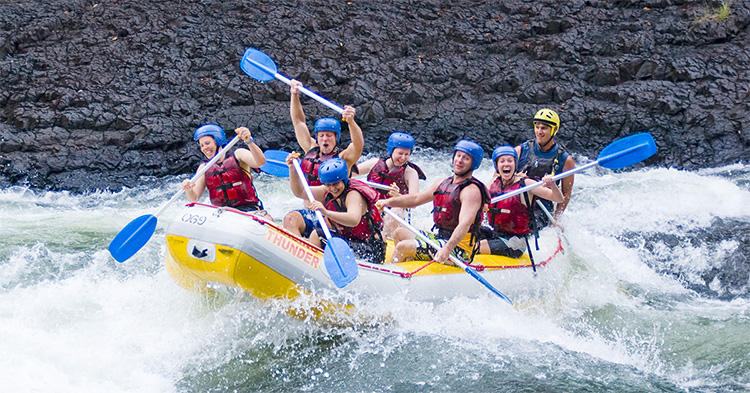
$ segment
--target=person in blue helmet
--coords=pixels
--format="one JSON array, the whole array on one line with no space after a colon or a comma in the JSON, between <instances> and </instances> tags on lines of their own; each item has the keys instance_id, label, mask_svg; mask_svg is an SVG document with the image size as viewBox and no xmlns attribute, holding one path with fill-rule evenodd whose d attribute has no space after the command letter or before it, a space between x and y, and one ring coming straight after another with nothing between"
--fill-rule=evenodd
<instances>
[{"instance_id":1,"label":"person in blue helmet","mask_svg":"<svg viewBox=\"0 0 750 393\"><path fill-rule=\"evenodd\" d=\"M226 206L260 215L271 220L271 216L263 209L263 205L253 184L253 177L252 173L265 164L265 158L263 152L255 142L250 130L245 127L240 127L235 130L236 134L245 142L248 148L239 148L230 154L222 148L228 143L224 130L216 124L204 124L196 129L194 133L194 139L198 144L202 152L209 161L217 154L223 155L220 159L200 177L194 183L187 179L182 182L181 186L190 202L196 202L208 188L211 203L216 206ZM196 172L200 171L207 163L202 163Z\"/></svg>"},{"instance_id":2,"label":"person in blue helmet","mask_svg":"<svg viewBox=\"0 0 750 393\"><path fill-rule=\"evenodd\" d=\"M453 176L436 182L426 189L416 194L410 194L381 200L376 203L380 209L386 207L413 208L428 202L433 202L433 220L438 233L424 233L441 244L440 250L435 251L425 242L419 239L407 228L398 228L394 233L395 248L390 262L401 262L412 259L423 260L434 260L441 263L451 264L449 257L451 253L464 259L472 260L474 255L478 250L478 239L482 218L482 207L489 202L489 195L484 184L473 176L473 172L478 169L483 159L484 151L477 143L465 139L459 141L454 147L452 160Z\"/></svg>"},{"instance_id":3,"label":"person in blue helmet","mask_svg":"<svg viewBox=\"0 0 750 393\"><path fill-rule=\"evenodd\" d=\"M319 174L322 185L309 187L315 200L309 203L309 208L313 211L320 211L329 224L332 235L340 237L347 241L356 256L372 263L382 264L385 258L385 242L381 232L383 223L381 215L375 204L379 197L379 193L358 179L349 179L349 170L345 161L340 158L334 158L325 161L320 167ZM294 159L299 156L293 153L287 157L286 161L290 168L290 184L292 191L297 198L308 199L296 170L292 168ZM322 232L322 228L318 228L308 237L309 242L321 248L327 240Z\"/></svg>"},{"instance_id":4,"label":"person in blue helmet","mask_svg":"<svg viewBox=\"0 0 750 393\"><path fill-rule=\"evenodd\" d=\"M359 174L367 174L367 181L391 187L387 190L378 189L382 199L409 194L415 194L419 192L419 180L425 180L427 175L415 164L409 161L412 152L415 146L415 139L409 134L404 132L396 131L389 136L387 144L387 157L375 157L358 164ZM399 224L389 216L385 217L384 233L389 239ZM404 212L401 208L393 211L403 218Z\"/></svg>"},{"instance_id":5,"label":"person in blue helmet","mask_svg":"<svg viewBox=\"0 0 750 393\"><path fill-rule=\"evenodd\" d=\"M293 79L290 83L290 113L297 141L304 153L301 158L300 165L310 186L321 185L318 175L319 167L324 161L336 157L343 159L349 169L355 166L362 153L364 145L364 139L361 129L354 119L356 111L352 106L345 106L344 110L341 115L348 125L351 141L347 147L342 149L339 145L341 134L341 124L338 119L326 117L317 120L314 127L315 137L313 138L307 125L305 115L299 97L299 88L303 83ZM315 216L310 209L303 209L290 212L283 219L283 227L298 236L309 237L312 230L317 226Z\"/></svg>"},{"instance_id":6,"label":"person in blue helmet","mask_svg":"<svg viewBox=\"0 0 750 393\"><path fill-rule=\"evenodd\" d=\"M561 144L554 141L560 126L560 119L557 113L550 109L545 108L538 111L533 118L534 132L535 138L527 141L520 145L515 147L518 157L518 172L526 175L533 179L540 180L547 174L555 175L573 169L575 165L574 159ZM548 201L542 201L544 208L552 212L553 218L558 219L566 208L571 198L574 181L574 176L570 175L559 182L564 198L562 202L556 204L553 209L552 203ZM534 209L536 225L542 227L550 224L550 220L536 203Z\"/></svg>"},{"instance_id":7,"label":"person in blue helmet","mask_svg":"<svg viewBox=\"0 0 750 393\"><path fill-rule=\"evenodd\" d=\"M532 221L533 217L532 202L534 196L558 203L563 202L563 194L554 181L551 175L546 175L542 178L543 186L535 188L527 192L498 201L489 205L486 215L490 228L483 228L479 251L480 254L489 254L506 256L514 258L519 258L528 247L528 236L531 232ZM490 184L489 191L491 199L537 182L528 177L519 175L516 169L518 155L515 149L510 145L499 146L493 151L492 158L495 169L494 179Z\"/></svg>"}]
</instances>

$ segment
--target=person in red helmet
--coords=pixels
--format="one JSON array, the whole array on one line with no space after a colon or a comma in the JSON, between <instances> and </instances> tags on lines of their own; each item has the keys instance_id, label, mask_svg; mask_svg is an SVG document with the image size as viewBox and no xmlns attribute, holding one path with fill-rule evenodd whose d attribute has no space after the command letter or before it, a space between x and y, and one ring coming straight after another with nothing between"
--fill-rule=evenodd
<instances>
[{"instance_id":1,"label":"person in red helmet","mask_svg":"<svg viewBox=\"0 0 750 393\"><path fill-rule=\"evenodd\" d=\"M546 108L538 111L534 116L533 121L535 138L515 147L518 157L518 172L523 173L533 179L540 180L546 175L555 175L572 169L576 166L573 157L558 143L554 139L560 127L560 118L555 111ZM564 212L570 200L575 176L571 175L561 180L558 184L561 188L564 198L562 202L556 204L553 209L552 202L542 201L546 209L551 211L556 220ZM540 228L550 223L548 217L540 209L538 205L534 209L537 226Z\"/></svg>"},{"instance_id":2,"label":"person in red helmet","mask_svg":"<svg viewBox=\"0 0 750 393\"><path fill-rule=\"evenodd\" d=\"M190 202L196 202L208 188L211 203L216 206L225 206L256 214L272 220L271 216L264 210L263 205L253 184L253 170L257 173L258 169L265 164L265 158L263 152L255 142L250 130L245 127L240 127L235 130L236 134L246 143L247 148L239 148L230 154L222 148L228 143L224 130L216 124L205 124L195 129L194 138L208 161L218 154L223 156L199 178L194 183L187 179L182 182L181 186ZM204 163L199 166L198 172L204 167Z\"/></svg>"},{"instance_id":3,"label":"person in red helmet","mask_svg":"<svg viewBox=\"0 0 750 393\"><path fill-rule=\"evenodd\" d=\"M297 141L304 153L301 158L300 165L310 186L321 185L318 175L319 168L322 163L329 159L337 157L342 159L346 162L348 171L354 166L361 156L364 145L364 139L361 129L355 120L355 108L346 105L341 115L348 125L351 139L351 143L344 149L340 149L341 124L339 120L334 118L321 118L316 121L314 126L315 138L311 136L302 107L299 96L299 88L303 83L293 79L290 84L290 113ZM308 209L293 210L285 216L283 222L283 227L298 236L309 237L311 232L318 224L312 211Z\"/></svg>"}]
</instances>

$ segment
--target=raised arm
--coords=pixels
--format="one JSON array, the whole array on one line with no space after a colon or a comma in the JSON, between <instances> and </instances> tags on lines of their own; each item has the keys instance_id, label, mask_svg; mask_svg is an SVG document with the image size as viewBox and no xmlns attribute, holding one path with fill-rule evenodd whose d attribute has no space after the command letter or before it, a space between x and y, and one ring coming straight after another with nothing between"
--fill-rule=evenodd
<instances>
[{"instance_id":1,"label":"raised arm","mask_svg":"<svg viewBox=\"0 0 750 393\"><path fill-rule=\"evenodd\" d=\"M353 166L359 159L362 153L364 145L364 140L361 128L359 126L354 119L355 115L355 109L350 106L345 106L342 116L348 124L351 140L351 142L344 151L339 154L340 158L344 159L349 167Z\"/></svg>"},{"instance_id":2,"label":"raised arm","mask_svg":"<svg viewBox=\"0 0 750 393\"><path fill-rule=\"evenodd\" d=\"M265 164L266 160L262 150L260 148L254 141L254 140L249 129L245 127L238 127L235 131L240 138L246 143L248 149L237 149L235 152L235 157L240 161L239 163L244 169L249 171L250 168L259 168Z\"/></svg>"},{"instance_id":3,"label":"raised arm","mask_svg":"<svg viewBox=\"0 0 750 393\"><path fill-rule=\"evenodd\" d=\"M292 80L290 84L290 113L297 141L301 148L305 153L316 146L316 142L311 136L309 129L306 123L305 115L299 97L299 86L303 86L301 82L294 80Z\"/></svg>"}]
</instances>

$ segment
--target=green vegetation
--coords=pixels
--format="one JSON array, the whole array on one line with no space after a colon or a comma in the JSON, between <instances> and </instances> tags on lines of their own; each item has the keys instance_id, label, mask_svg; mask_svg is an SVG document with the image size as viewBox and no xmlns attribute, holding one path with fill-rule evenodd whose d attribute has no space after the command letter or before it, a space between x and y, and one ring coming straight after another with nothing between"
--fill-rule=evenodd
<instances>
[{"instance_id":1,"label":"green vegetation","mask_svg":"<svg viewBox=\"0 0 750 393\"><path fill-rule=\"evenodd\" d=\"M715 7L710 5L707 6L702 16L696 16L695 23L698 24L709 22L715 22L722 21L728 18L731 13L731 9L732 1L723 1L719 7Z\"/></svg>"}]
</instances>

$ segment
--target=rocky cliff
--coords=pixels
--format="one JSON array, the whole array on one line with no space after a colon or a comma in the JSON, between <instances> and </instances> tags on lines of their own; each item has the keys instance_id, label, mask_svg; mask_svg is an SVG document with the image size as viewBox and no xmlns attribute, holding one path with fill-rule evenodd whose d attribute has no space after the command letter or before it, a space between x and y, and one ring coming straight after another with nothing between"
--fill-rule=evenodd
<instances>
[{"instance_id":1,"label":"rocky cliff","mask_svg":"<svg viewBox=\"0 0 750 393\"><path fill-rule=\"evenodd\" d=\"M296 149L288 111L288 86L276 80L262 84L241 73L238 62L246 47L256 47L272 57L282 74L296 78L334 102L355 106L367 140L366 151L381 151L391 130L409 130L423 147L448 148L460 137L472 137L489 150L499 143L520 143L532 136L530 118L541 107L556 109L563 120L559 138L570 151L593 157L614 138L649 129L661 150L647 164L691 168L712 166L747 160L750 138L743 126L750 115L750 5L746 0L727 3L667 0L625 1L499 1L397 0L393 1L187 0L157 1L111 0L5 0L0 6L0 186L22 182L35 187L78 191L134 185L142 175L161 176L193 172L202 158L191 137L194 128L211 120L230 130L241 125L249 125L262 148ZM309 99L302 98L309 122L334 113Z\"/></svg>"}]
</instances>

